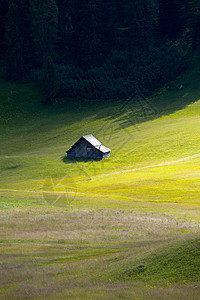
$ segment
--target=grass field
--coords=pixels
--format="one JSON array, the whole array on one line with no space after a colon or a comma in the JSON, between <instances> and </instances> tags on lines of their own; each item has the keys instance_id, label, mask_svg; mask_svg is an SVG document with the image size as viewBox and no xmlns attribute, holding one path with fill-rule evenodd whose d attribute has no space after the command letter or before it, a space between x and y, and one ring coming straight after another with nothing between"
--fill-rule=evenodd
<instances>
[{"instance_id":1,"label":"grass field","mask_svg":"<svg viewBox=\"0 0 200 300\"><path fill-rule=\"evenodd\" d=\"M0 80L0 193L1 225L1 299L19 299L24 298L47 299L200 299L200 222L200 91L199 86L200 80L197 56L192 61L190 70L148 99L136 98L124 101L108 102L69 101L64 107L58 104L48 107L41 105L41 94L32 83L10 83ZM102 161L84 161L74 162L67 160L65 151L82 135L91 133L112 149L111 157ZM181 83L185 88L179 89Z\"/></svg>"}]
</instances>

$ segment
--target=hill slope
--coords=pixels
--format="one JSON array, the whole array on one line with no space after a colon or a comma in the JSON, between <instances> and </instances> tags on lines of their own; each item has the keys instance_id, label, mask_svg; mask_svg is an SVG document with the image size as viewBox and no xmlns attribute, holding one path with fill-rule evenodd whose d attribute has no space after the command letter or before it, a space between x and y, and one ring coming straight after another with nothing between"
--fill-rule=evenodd
<instances>
[{"instance_id":1,"label":"hill slope","mask_svg":"<svg viewBox=\"0 0 200 300\"><path fill-rule=\"evenodd\" d=\"M1 266L2 297L17 299L25 297L59 299L57 298L84 299L190 299L199 297L199 240L200 140L200 96L197 58L194 56L194 66L181 77L150 99L137 98L109 103L81 101L75 103L69 102L67 107L57 105L46 107L40 104L41 96L34 84L13 84L0 80L0 139L0 171L1 239L0 245L3 262ZM111 157L99 162L86 161L70 162L65 156L65 152L82 134L93 134L112 150ZM183 89L178 88L182 83Z\"/></svg>"},{"instance_id":2,"label":"hill slope","mask_svg":"<svg viewBox=\"0 0 200 300\"><path fill-rule=\"evenodd\" d=\"M69 191L69 195L76 192L77 199L86 198L106 198L115 206L115 200L127 200L132 205L145 200L145 206L151 203L161 202L165 205L171 203L196 207L200 202L198 197L200 177L199 169L200 159L200 121L199 117L200 109L199 75L198 68L193 67L188 72L150 99L136 98L109 103L104 102L98 103L94 102L80 101L76 103L69 102L64 108L57 105L46 107L40 104L41 95L32 84L12 84L5 82L1 82L1 131L0 168L1 190L43 191L48 193ZM65 151L82 135L92 133L113 151L110 158L99 162L83 162L73 163L65 158ZM183 88L178 87L182 84Z\"/></svg>"}]
</instances>

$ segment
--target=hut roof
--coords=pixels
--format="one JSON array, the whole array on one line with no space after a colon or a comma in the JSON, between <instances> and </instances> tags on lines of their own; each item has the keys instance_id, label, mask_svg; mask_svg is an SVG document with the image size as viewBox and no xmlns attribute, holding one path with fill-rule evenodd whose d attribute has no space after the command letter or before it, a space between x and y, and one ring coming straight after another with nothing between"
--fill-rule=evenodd
<instances>
[{"instance_id":1,"label":"hut roof","mask_svg":"<svg viewBox=\"0 0 200 300\"><path fill-rule=\"evenodd\" d=\"M110 149L105 146L91 134L87 135L81 137L84 138L86 140L97 149L101 151L102 153L106 153L111 151Z\"/></svg>"}]
</instances>

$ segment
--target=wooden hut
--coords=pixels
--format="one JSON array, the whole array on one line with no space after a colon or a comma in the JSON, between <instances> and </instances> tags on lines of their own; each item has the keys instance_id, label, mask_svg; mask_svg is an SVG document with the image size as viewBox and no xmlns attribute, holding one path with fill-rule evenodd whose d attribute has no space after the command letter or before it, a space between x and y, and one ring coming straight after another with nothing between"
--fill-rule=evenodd
<instances>
[{"instance_id":1,"label":"wooden hut","mask_svg":"<svg viewBox=\"0 0 200 300\"><path fill-rule=\"evenodd\" d=\"M67 152L67 157L70 158L87 158L91 159L100 160L104 158L109 157L110 155L111 150L103 145L100 141L95 138L92 134L90 134L81 137Z\"/></svg>"}]
</instances>

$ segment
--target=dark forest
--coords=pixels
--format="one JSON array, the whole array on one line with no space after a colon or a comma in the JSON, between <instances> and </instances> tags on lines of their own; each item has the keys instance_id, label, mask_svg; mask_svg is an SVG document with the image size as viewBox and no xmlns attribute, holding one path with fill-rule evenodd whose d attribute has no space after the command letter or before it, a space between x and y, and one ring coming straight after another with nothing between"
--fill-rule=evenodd
<instances>
[{"instance_id":1,"label":"dark forest","mask_svg":"<svg viewBox=\"0 0 200 300\"><path fill-rule=\"evenodd\" d=\"M3 76L8 80L12 81L28 79L36 81L43 93L43 102L49 104L55 101L64 101L68 98L107 99L127 98L137 90L142 90L143 94L148 95L168 82L174 79L183 71L187 64L186 57L188 47L197 47L200 37L200 4L198 0L167 0L128 1L96 0L21 0L17 1L1 0L0 21L0 42L1 62L4 71Z\"/></svg>"}]
</instances>

